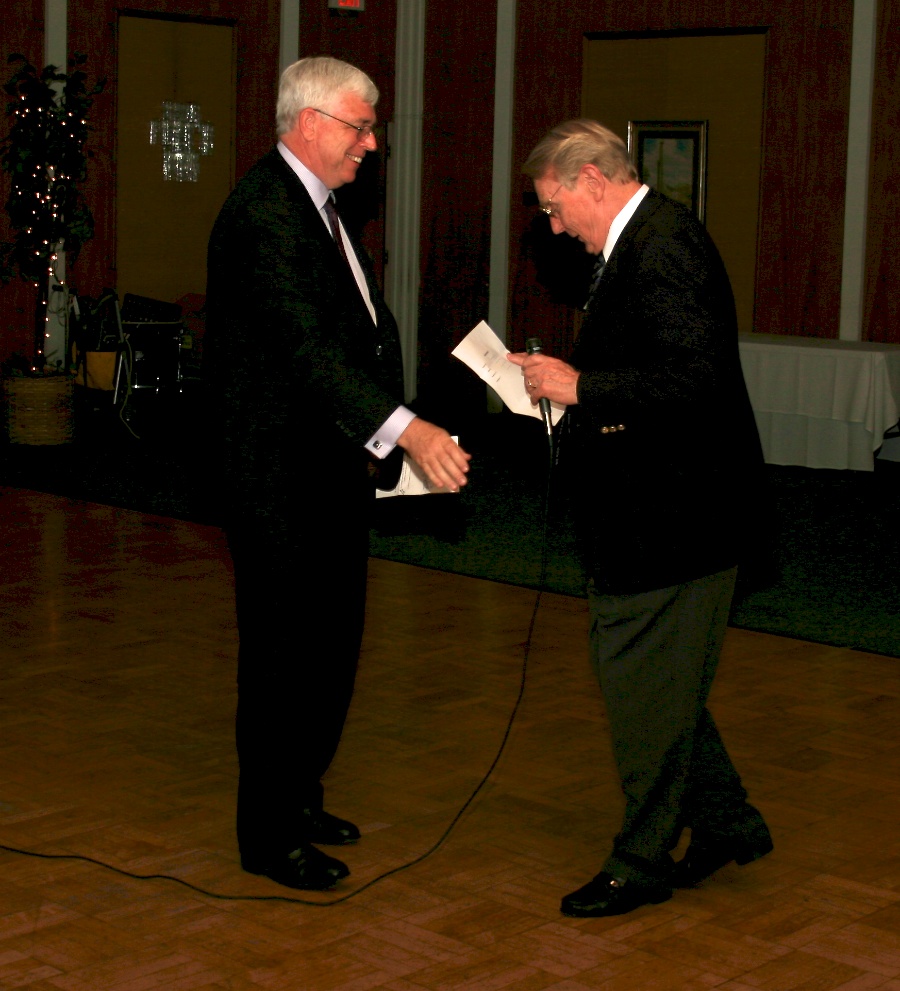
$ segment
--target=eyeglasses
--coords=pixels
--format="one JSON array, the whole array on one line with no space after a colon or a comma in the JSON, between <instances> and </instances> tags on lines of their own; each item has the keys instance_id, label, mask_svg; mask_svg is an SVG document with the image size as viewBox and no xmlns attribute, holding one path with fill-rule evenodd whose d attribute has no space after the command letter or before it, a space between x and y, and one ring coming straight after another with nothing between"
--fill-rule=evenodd
<instances>
[{"instance_id":1,"label":"eyeglasses","mask_svg":"<svg viewBox=\"0 0 900 991\"><path fill-rule=\"evenodd\" d=\"M552 218L557 216L556 209L553 205L553 201L563 184L561 183L554 192L552 196L547 200L546 204L540 206L540 210L548 216Z\"/></svg>"},{"instance_id":2,"label":"eyeglasses","mask_svg":"<svg viewBox=\"0 0 900 991\"><path fill-rule=\"evenodd\" d=\"M357 131L358 136L358 140L362 141L375 134L375 127L368 125L358 126L338 118L331 114L312 107L317 112L325 116L335 120Z\"/></svg>"}]
</instances>

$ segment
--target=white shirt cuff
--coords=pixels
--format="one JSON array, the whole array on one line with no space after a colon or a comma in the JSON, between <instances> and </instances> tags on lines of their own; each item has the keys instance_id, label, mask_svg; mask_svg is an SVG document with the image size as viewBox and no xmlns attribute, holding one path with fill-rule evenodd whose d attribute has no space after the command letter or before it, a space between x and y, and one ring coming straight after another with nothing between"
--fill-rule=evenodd
<instances>
[{"instance_id":1,"label":"white shirt cuff","mask_svg":"<svg viewBox=\"0 0 900 991\"><path fill-rule=\"evenodd\" d=\"M365 445L366 449L378 459L382 459L388 456L396 446L399 438L409 424L417 416L412 411L403 406L399 406L388 418Z\"/></svg>"}]
</instances>

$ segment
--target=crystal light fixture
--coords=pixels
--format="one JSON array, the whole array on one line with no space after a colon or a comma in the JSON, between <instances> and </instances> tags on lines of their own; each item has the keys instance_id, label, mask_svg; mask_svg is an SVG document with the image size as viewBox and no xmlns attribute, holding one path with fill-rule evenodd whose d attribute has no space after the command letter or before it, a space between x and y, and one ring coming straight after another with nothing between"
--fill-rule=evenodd
<instances>
[{"instance_id":1,"label":"crystal light fixture","mask_svg":"<svg viewBox=\"0 0 900 991\"><path fill-rule=\"evenodd\" d=\"M151 145L161 145L163 152L163 179L167 181L186 182L197 182L199 178L199 157L212 154L214 146L214 128L212 124L203 121L198 104L163 101L161 118L149 121L149 140Z\"/></svg>"}]
</instances>

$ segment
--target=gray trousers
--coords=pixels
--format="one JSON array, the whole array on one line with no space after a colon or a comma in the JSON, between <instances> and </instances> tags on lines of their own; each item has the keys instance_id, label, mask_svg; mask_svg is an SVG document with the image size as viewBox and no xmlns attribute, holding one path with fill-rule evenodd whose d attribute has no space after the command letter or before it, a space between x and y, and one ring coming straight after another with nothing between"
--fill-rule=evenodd
<instances>
[{"instance_id":1,"label":"gray trousers","mask_svg":"<svg viewBox=\"0 0 900 991\"><path fill-rule=\"evenodd\" d=\"M735 584L736 568L681 585L630 595L607 595L589 589L591 660L605 699L615 756L626 803L623 823L603 871L647 885L663 881L671 868L670 854L685 827L708 834L724 833L744 815L746 794L706 705L720 655Z\"/></svg>"}]
</instances>

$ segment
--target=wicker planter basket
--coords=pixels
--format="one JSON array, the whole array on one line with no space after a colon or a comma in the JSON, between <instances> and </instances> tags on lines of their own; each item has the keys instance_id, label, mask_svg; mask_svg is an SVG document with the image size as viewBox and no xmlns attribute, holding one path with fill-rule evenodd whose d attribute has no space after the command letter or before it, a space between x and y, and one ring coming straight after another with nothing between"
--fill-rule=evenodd
<instances>
[{"instance_id":1,"label":"wicker planter basket","mask_svg":"<svg viewBox=\"0 0 900 991\"><path fill-rule=\"evenodd\" d=\"M62 375L43 378L7 377L3 380L8 434L10 443L28 445L57 445L69 443L73 440L73 381L71 377Z\"/></svg>"}]
</instances>

